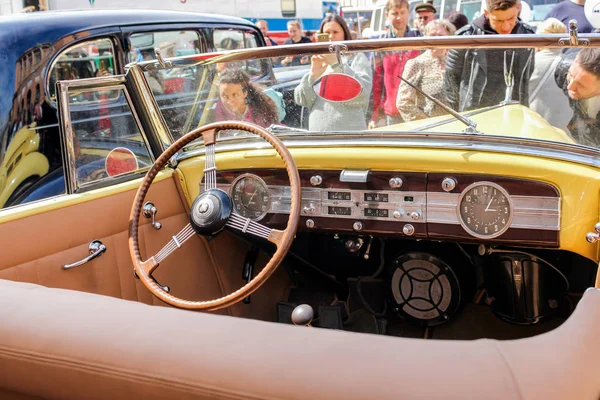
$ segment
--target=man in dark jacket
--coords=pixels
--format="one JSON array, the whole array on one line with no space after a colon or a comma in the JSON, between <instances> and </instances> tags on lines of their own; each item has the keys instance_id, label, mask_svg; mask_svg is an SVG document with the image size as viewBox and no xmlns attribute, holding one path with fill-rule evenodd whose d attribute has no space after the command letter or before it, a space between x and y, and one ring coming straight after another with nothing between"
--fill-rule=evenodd
<instances>
[{"instance_id":1,"label":"man in dark jacket","mask_svg":"<svg viewBox=\"0 0 600 400\"><path fill-rule=\"evenodd\" d=\"M445 88L448 105L456 110L461 111L498 104L507 98L507 86L505 75L509 77L514 88L510 94L512 99L516 100L525 105L529 105L529 80L534 64L534 49L500 49L496 50L480 49L451 49L448 54L446 63ZM520 21L518 17L521 9L520 0L487 0L487 8L482 16L457 31L456 35L515 34L534 34L533 29Z\"/></svg>"},{"instance_id":2,"label":"man in dark jacket","mask_svg":"<svg viewBox=\"0 0 600 400\"><path fill-rule=\"evenodd\" d=\"M567 127L577 143L588 146L600 148L600 48L586 48L576 53L567 54L555 69L555 77L557 85L565 91L569 98L569 103L573 111L573 116ZM556 112L565 112L565 110L556 110Z\"/></svg>"}]
</instances>

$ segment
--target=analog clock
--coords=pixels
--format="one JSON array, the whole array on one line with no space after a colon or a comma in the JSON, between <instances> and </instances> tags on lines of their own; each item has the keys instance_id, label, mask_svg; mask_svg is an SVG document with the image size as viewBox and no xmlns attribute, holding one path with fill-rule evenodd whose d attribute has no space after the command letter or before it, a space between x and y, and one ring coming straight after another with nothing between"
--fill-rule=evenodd
<instances>
[{"instance_id":1,"label":"analog clock","mask_svg":"<svg viewBox=\"0 0 600 400\"><path fill-rule=\"evenodd\" d=\"M458 213L459 221L463 228L470 234L475 237L482 238L494 238L499 236L506 232L510 226L513 215L513 206L511 198L504 188L495 183L482 181L471 184L461 193L458 203Z\"/></svg>"}]
</instances>

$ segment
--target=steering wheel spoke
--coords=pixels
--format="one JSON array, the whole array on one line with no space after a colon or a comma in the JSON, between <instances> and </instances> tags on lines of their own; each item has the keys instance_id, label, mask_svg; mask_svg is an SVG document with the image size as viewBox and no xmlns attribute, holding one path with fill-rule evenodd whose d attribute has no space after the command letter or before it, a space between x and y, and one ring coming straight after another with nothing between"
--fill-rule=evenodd
<instances>
[{"instance_id":1,"label":"steering wheel spoke","mask_svg":"<svg viewBox=\"0 0 600 400\"><path fill-rule=\"evenodd\" d=\"M226 225L227 226L236 230L266 239L277 245L279 245L283 231L275 230L267 227L249 218L246 218L236 213L232 213Z\"/></svg>"},{"instance_id":2,"label":"steering wheel spoke","mask_svg":"<svg viewBox=\"0 0 600 400\"><path fill-rule=\"evenodd\" d=\"M160 263L176 250L182 246L185 242L195 234L195 232L191 225L188 223L181 231L171 238L171 239L156 255L152 257L143 264L149 263L147 268L143 268L149 274L158 267ZM154 259L153 263L149 262Z\"/></svg>"},{"instance_id":3,"label":"steering wheel spoke","mask_svg":"<svg viewBox=\"0 0 600 400\"><path fill-rule=\"evenodd\" d=\"M204 186L206 191L209 190L217 188L216 177L216 170L217 172L216 163L215 148L215 144L211 144L206 146L205 158L204 181Z\"/></svg>"}]
</instances>

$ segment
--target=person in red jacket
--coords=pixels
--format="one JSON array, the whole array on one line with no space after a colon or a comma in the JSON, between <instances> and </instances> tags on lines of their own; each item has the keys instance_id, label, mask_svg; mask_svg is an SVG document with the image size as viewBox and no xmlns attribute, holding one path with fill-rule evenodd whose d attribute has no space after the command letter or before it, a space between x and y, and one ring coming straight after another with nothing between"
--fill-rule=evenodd
<instances>
[{"instance_id":1,"label":"person in red jacket","mask_svg":"<svg viewBox=\"0 0 600 400\"><path fill-rule=\"evenodd\" d=\"M421 55L417 49L412 51L394 51L375 54L374 58L373 95L373 112L369 124L369 128L375 128L383 111L387 125L403 122L396 106L396 98L402 74L407 61ZM409 7L408 0L389 0L386 6L386 18L390 25L390 30L380 38L417 37L422 35L418 30L412 30L408 27L409 11Z\"/></svg>"}]
</instances>

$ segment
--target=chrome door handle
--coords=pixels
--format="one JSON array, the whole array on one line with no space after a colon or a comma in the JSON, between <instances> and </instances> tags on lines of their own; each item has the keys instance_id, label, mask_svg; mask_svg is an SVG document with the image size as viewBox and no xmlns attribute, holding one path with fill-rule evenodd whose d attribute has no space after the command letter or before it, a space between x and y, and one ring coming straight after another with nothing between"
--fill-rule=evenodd
<instances>
[{"instance_id":1,"label":"chrome door handle","mask_svg":"<svg viewBox=\"0 0 600 400\"><path fill-rule=\"evenodd\" d=\"M70 264L63 265L63 269L71 269L82 265L98 257L106 251L106 246L99 240L95 240L89 243L89 256L77 262Z\"/></svg>"}]
</instances>

